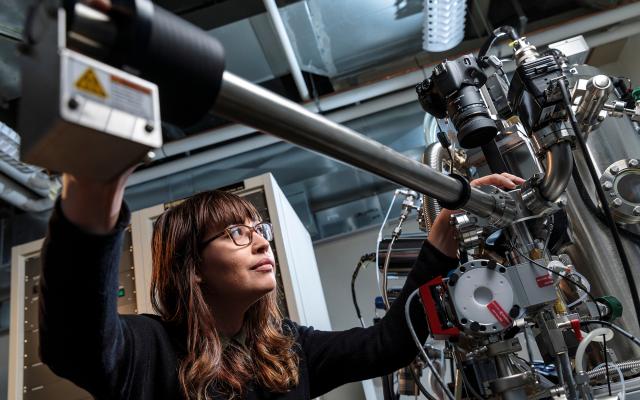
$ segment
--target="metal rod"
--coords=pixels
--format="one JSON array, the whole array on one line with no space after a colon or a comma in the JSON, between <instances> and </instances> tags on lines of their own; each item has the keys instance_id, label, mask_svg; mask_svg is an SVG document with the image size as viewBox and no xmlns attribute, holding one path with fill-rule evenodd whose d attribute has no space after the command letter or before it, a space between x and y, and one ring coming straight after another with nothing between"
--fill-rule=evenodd
<instances>
[{"instance_id":1,"label":"metal rod","mask_svg":"<svg viewBox=\"0 0 640 400\"><path fill-rule=\"evenodd\" d=\"M575 380L572 373L572 369L568 354L566 352L564 353L558 354L561 363L560 368L564 369L565 382L569 392L569 399L572 400L577 399L576 384Z\"/></svg>"},{"instance_id":2,"label":"metal rod","mask_svg":"<svg viewBox=\"0 0 640 400\"><path fill-rule=\"evenodd\" d=\"M322 116L314 113L295 103L225 71L219 95L213 111L222 117L248 125L281 138L292 143L372 173L420 193L429 195L444 201L458 201L463 191L463 185L456 180L414 160L410 159L386 146ZM484 217L492 215L495 210L495 201L493 196L472 187L470 198L464 208L473 213Z\"/></svg>"}]
</instances>

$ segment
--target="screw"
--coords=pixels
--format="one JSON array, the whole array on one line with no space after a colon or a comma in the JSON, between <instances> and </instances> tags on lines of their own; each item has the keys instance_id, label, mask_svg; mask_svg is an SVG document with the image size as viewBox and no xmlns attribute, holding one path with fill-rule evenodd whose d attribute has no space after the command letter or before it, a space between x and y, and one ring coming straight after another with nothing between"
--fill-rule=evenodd
<instances>
[{"instance_id":1,"label":"screw","mask_svg":"<svg viewBox=\"0 0 640 400\"><path fill-rule=\"evenodd\" d=\"M610 168L610 172L614 175L618 174L619 170L620 170L618 166L613 166Z\"/></svg>"},{"instance_id":2,"label":"screw","mask_svg":"<svg viewBox=\"0 0 640 400\"><path fill-rule=\"evenodd\" d=\"M147 133L149 133L153 132L154 128L153 124L147 123L144 128Z\"/></svg>"},{"instance_id":3,"label":"screw","mask_svg":"<svg viewBox=\"0 0 640 400\"><path fill-rule=\"evenodd\" d=\"M638 216L640 216L640 206L636 206L633 210L633 215Z\"/></svg>"},{"instance_id":4,"label":"screw","mask_svg":"<svg viewBox=\"0 0 640 400\"><path fill-rule=\"evenodd\" d=\"M613 198L612 205L615 207L620 207L622 204L622 200L619 198L615 198L614 200Z\"/></svg>"},{"instance_id":5,"label":"screw","mask_svg":"<svg viewBox=\"0 0 640 400\"><path fill-rule=\"evenodd\" d=\"M497 267L497 262L494 260L490 260L487 266L488 269L493 270Z\"/></svg>"},{"instance_id":6,"label":"screw","mask_svg":"<svg viewBox=\"0 0 640 400\"><path fill-rule=\"evenodd\" d=\"M74 110L78 108L79 104L76 98L75 97L71 97L68 101L68 103L67 104L70 109Z\"/></svg>"},{"instance_id":7,"label":"screw","mask_svg":"<svg viewBox=\"0 0 640 400\"><path fill-rule=\"evenodd\" d=\"M612 183L610 181L606 181L605 183L604 181L603 188L606 190L611 190L613 187Z\"/></svg>"},{"instance_id":8,"label":"screw","mask_svg":"<svg viewBox=\"0 0 640 400\"><path fill-rule=\"evenodd\" d=\"M454 273L449 278L448 285L451 286L455 286L459 277L458 275Z\"/></svg>"},{"instance_id":9,"label":"screw","mask_svg":"<svg viewBox=\"0 0 640 400\"><path fill-rule=\"evenodd\" d=\"M475 321L470 324L470 329L475 332L476 332L480 331L481 327L479 323L476 321Z\"/></svg>"},{"instance_id":10,"label":"screw","mask_svg":"<svg viewBox=\"0 0 640 400\"><path fill-rule=\"evenodd\" d=\"M628 161L628 165L635 168L636 167L638 167L639 163L640 162L636 159L631 159Z\"/></svg>"}]
</instances>

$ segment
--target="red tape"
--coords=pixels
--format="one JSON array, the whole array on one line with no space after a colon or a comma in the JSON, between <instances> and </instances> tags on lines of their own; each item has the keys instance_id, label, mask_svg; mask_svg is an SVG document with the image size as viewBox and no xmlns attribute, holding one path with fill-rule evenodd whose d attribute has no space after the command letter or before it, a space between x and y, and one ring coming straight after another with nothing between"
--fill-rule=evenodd
<instances>
[{"instance_id":1,"label":"red tape","mask_svg":"<svg viewBox=\"0 0 640 400\"><path fill-rule=\"evenodd\" d=\"M503 327L509 327L512 323L512 319L504 309L500 305L496 300L494 300L487 304L487 308Z\"/></svg>"}]
</instances>

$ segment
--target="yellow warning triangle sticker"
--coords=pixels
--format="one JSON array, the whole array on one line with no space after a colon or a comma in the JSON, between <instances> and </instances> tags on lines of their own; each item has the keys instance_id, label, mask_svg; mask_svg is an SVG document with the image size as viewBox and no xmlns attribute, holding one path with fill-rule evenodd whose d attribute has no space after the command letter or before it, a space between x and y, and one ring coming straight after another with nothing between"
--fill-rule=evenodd
<instances>
[{"instance_id":1,"label":"yellow warning triangle sticker","mask_svg":"<svg viewBox=\"0 0 640 400\"><path fill-rule=\"evenodd\" d=\"M75 83L75 86L79 89L85 91L94 95L102 98L106 98L107 94L101 84L92 68L88 68L80 77Z\"/></svg>"}]
</instances>

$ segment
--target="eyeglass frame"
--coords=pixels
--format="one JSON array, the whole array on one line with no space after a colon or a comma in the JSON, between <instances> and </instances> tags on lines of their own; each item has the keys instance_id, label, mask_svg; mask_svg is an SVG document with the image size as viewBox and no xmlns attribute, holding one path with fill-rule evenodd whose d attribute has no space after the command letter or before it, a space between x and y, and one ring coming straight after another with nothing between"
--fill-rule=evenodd
<instances>
[{"instance_id":1,"label":"eyeglass frame","mask_svg":"<svg viewBox=\"0 0 640 400\"><path fill-rule=\"evenodd\" d=\"M264 238L264 236L256 230L256 227L260 225L268 225L273 234L273 227L271 223L262 221L252 226L244 224L236 224L230 225L224 228L221 232L214 235L210 238L204 241L199 244L199 248L202 250L210 243L226 234L233 242L236 246L241 247L245 247L251 245L253 242L253 236L254 232ZM245 227L249 228L250 234L249 243L243 245L239 245L231 235L229 230L236 227ZM271 242L273 239L267 241Z\"/></svg>"}]
</instances>

